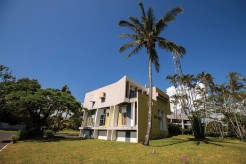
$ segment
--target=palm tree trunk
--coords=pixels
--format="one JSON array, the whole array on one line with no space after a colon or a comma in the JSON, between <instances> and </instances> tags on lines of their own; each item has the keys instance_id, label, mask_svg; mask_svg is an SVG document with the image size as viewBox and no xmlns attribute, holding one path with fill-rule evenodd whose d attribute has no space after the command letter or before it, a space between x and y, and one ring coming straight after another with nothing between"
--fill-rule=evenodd
<instances>
[{"instance_id":1,"label":"palm tree trunk","mask_svg":"<svg viewBox=\"0 0 246 164\"><path fill-rule=\"evenodd\" d=\"M148 63L149 71L149 100L148 107L149 105L148 116L148 121L146 133L145 138L143 142L143 145L148 146L149 144L150 134L151 130L152 116L152 62L149 56L149 65Z\"/></svg>"}]
</instances>

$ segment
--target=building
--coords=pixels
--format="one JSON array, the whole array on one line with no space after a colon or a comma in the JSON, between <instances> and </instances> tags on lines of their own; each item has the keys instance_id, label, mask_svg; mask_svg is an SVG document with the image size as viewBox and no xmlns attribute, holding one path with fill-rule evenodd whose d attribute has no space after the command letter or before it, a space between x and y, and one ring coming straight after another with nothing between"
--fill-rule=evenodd
<instances>
[{"instance_id":1,"label":"building","mask_svg":"<svg viewBox=\"0 0 246 164\"><path fill-rule=\"evenodd\" d=\"M187 115L183 113L179 113L181 114L173 114L167 115L168 120L169 124L169 125L173 126L171 125L179 126L183 129L187 130L191 130L191 124L189 119Z\"/></svg>"},{"instance_id":2,"label":"building","mask_svg":"<svg viewBox=\"0 0 246 164\"><path fill-rule=\"evenodd\" d=\"M116 82L107 86L100 88L90 92L86 93L83 106L89 110L84 112L82 124L80 128L80 137L85 136L89 138L94 138L106 140L130 142L140 142L143 140L146 133L147 126L148 106L148 95L149 89L135 82L128 77L124 76L123 78ZM163 92L159 89L153 86L153 100L152 123L151 139L163 138L168 136L168 129L167 114L170 114L170 108L169 97Z\"/></svg>"}]
</instances>

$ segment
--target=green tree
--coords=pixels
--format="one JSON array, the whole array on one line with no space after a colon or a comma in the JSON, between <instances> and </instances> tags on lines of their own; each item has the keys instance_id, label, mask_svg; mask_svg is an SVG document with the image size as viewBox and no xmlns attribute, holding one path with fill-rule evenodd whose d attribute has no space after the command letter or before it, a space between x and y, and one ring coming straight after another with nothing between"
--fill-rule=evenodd
<instances>
[{"instance_id":1,"label":"green tree","mask_svg":"<svg viewBox=\"0 0 246 164\"><path fill-rule=\"evenodd\" d=\"M9 67L2 65L0 65L0 82L3 81L3 82L7 81L11 81L15 80L15 79L14 75L13 77L11 72L9 68Z\"/></svg>"},{"instance_id":2,"label":"green tree","mask_svg":"<svg viewBox=\"0 0 246 164\"><path fill-rule=\"evenodd\" d=\"M32 95L41 88L41 85L36 81L38 80L31 80L27 78L23 78L16 81L8 81L0 82L0 102L1 100L0 109L0 122L6 122L15 124L16 123L20 123L27 118L27 116L26 112L21 109L16 101L23 97L27 95Z\"/></svg>"},{"instance_id":3,"label":"green tree","mask_svg":"<svg viewBox=\"0 0 246 164\"><path fill-rule=\"evenodd\" d=\"M123 20L119 21L118 25L120 26L129 28L133 32L130 34L126 34L124 33L119 35L119 38L126 37L130 38L133 41L124 45L119 49L120 53L124 52L127 48L133 48L133 50L128 54L127 58L128 58L135 54L139 53L142 48L145 47L147 51L148 59L149 81L149 100L148 123L145 138L142 145L149 145L149 141L151 129L151 125L152 101L152 65L153 63L158 73L160 68L159 59L156 49L156 42L159 48L172 52L176 54L181 57L185 54L186 51L185 48L179 45L160 36L161 34L166 28L169 22L173 21L177 15L183 11L181 7L176 7L167 12L163 17L156 21L155 17L153 13L153 9L150 7L146 13L142 3L140 2L139 4L142 14L140 19L130 16L129 21Z\"/></svg>"},{"instance_id":4,"label":"green tree","mask_svg":"<svg viewBox=\"0 0 246 164\"><path fill-rule=\"evenodd\" d=\"M66 92L70 94L71 94L71 92L68 86L69 85L64 85L61 90L61 91Z\"/></svg>"}]
</instances>

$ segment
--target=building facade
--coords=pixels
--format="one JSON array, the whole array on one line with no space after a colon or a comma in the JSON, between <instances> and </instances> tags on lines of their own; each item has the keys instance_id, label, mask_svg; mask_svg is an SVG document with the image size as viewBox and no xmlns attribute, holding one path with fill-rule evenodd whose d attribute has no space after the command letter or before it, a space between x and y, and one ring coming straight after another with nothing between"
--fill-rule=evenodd
<instances>
[{"instance_id":1,"label":"building facade","mask_svg":"<svg viewBox=\"0 0 246 164\"><path fill-rule=\"evenodd\" d=\"M133 142L141 142L144 138L146 131L147 127L148 105L148 96L149 88L142 86L129 78L125 76L123 78L116 82L107 86L98 89L87 93L86 92L83 107L89 109L84 112L82 124L80 128L80 137L85 136L89 138L95 138L99 139L116 141ZM153 87L153 101L152 122L151 139L156 139L166 137L168 136L168 129L167 114L170 114L170 107L169 98L166 94L156 87Z\"/></svg>"},{"instance_id":2,"label":"building facade","mask_svg":"<svg viewBox=\"0 0 246 164\"><path fill-rule=\"evenodd\" d=\"M181 114L173 114L167 115L168 120L169 124L169 126L173 126L172 125L176 126L180 126L183 130L187 130L191 131L192 127L189 119L187 115L183 113L179 113Z\"/></svg>"}]
</instances>

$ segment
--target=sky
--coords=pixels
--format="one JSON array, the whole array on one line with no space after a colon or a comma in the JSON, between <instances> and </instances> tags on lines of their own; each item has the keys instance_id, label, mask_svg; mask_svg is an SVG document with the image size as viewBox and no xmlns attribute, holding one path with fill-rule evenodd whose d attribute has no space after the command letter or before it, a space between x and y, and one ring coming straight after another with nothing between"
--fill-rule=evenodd
<instances>
[{"instance_id":1,"label":"sky","mask_svg":"<svg viewBox=\"0 0 246 164\"><path fill-rule=\"evenodd\" d=\"M119 33L129 33L128 29L117 26L118 22L123 19L127 20L129 16L140 17L141 12L138 6L139 0L20 0L0 0L0 64L8 66L12 70L12 74L19 78L26 78L37 79L41 84L43 88L54 88L59 89L67 83L72 93L79 101L83 102L85 93L115 82L126 75L142 85L148 84L148 61L145 48L138 54L126 59L128 51L124 53L119 53L119 48L131 40L118 38ZM185 47L187 52L181 60L183 74L197 74L203 71L210 73L214 76L216 84L226 82L226 75L230 72L238 72L246 77L246 1L242 0L208 0L204 1L190 0L142 0L146 10L151 6L157 19L165 15L167 11L176 6L181 6L184 10L183 14L178 15L176 20L169 23L167 29L163 32L161 36ZM153 84L164 91L172 85L166 80L166 76L175 73L172 57L171 53L161 49L157 49L161 66L159 74L153 68Z\"/></svg>"}]
</instances>

